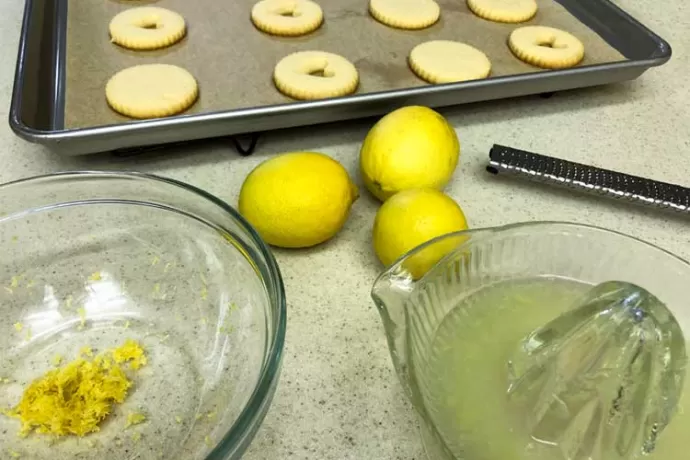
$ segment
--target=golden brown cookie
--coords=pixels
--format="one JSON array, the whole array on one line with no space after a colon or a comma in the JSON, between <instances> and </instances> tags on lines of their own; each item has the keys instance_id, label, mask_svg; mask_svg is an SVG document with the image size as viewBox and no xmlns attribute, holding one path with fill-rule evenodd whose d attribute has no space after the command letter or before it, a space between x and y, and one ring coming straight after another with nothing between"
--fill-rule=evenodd
<instances>
[{"instance_id":1,"label":"golden brown cookie","mask_svg":"<svg viewBox=\"0 0 690 460\"><path fill-rule=\"evenodd\" d=\"M536 66L551 69L559 69L573 67L582 61L585 53L584 46L581 41L571 34L559 29L542 26L526 26L514 30L510 35L508 43L511 50L516 56L523 61Z\"/></svg>"}]
</instances>

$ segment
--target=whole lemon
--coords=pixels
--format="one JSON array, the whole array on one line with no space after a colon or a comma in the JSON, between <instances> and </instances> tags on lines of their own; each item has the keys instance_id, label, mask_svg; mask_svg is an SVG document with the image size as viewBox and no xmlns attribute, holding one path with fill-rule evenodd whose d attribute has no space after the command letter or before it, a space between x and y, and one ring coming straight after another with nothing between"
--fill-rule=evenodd
<instances>
[{"instance_id":1,"label":"whole lemon","mask_svg":"<svg viewBox=\"0 0 690 460\"><path fill-rule=\"evenodd\" d=\"M293 152L281 155L263 162L248 175L242 186L239 199L239 211L258 232L263 239L271 245L288 248L299 248L317 245L333 237L343 226L348 216L352 204L358 197L357 187L353 184L345 168L335 160L323 154L312 152Z\"/></svg>"},{"instance_id":2,"label":"whole lemon","mask_svg":"<svg viewBox=\"0 0 690 460\"><path fill-rule=\"evenodd\" d=\"M409 106L391 112L376 123L367 135L360 151L360 168L366 186L370 192L383 201L399 191L416 188L430 188L441 189L447 184L457 165L460 153L460 144L454 129L445 118L430 108L418 106Z\"/></svg>"},{"instance_id":3,"label":"whole lemon","mask_svg":"<svg viewBox=\"0 0 690 460\"><path fill-rule=\"evenodd\" d=\"M460 206L451 198L436 189L413 189L397 193L383 203L376 215L373 230L373 243L375 252L380 261L387 267L407 252L436 237L463 230L468 228L465 216ZM419 278L444 256L464 241L464 237L446 239L430 246L406 260L403 265L415 278Z\"/></svg>"}]
</instances>

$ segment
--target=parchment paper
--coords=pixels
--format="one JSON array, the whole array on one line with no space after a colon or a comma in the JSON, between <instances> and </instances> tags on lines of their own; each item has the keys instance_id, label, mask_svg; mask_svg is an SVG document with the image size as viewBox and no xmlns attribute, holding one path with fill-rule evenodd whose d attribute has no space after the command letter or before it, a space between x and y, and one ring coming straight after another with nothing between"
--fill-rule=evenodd
<instances>
[{"instance_id":1,"label":"parchment paper","mask_svg":"<svg viewBox=\"0 0 690 460\"><path fill-rule=\"evenodd\" d=\"M517 25L493 23L477 17L469 11L464 0L437 0L442 9L441 20L432 27L419 31L405 31L391 28L377 22L368 14L368 0L317 0L324 12L325 22L319 30L305 37L281 38L266 35L255 28L250 19L250 11L256 0L169 0L149 1L97 0L68 0L65 127L72 128L122 123L130 120L113 112L106 103L104 89L109 78L119 70L133 65L158 62L178 65L187 69L198 79L201 98L186 114L253 107L293 102L276 90L272 82L272 69L282 57L299 50L321 50L340 54L354 63L360 73L359 94L427 85L409 70L406 57L415 45L433 39L449 39L465 42L484 51L492 62L492 76L500 76L540 71L516 59L506 45L508 35ZM113 16L125 9L142 5L154 5L171 9L184 16L188 25L188 35L179 43L166 49L153 51L129 51L109 42L108 25ZM582 65L625 60L622 55L553 0L539 0L539 13L526 24L551 26L569 31L583 41L587 53Z\"/></svg>"}]
</instances>

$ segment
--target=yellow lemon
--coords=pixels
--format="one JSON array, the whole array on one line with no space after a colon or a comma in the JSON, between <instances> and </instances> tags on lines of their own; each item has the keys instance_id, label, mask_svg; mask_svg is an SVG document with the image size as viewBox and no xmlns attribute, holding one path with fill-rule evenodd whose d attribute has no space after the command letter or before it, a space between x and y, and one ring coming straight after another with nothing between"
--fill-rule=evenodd
<instances>
[{"instance_id":1,"label":"yellow lemon","mask_svg":"<svg viewBox=\"0 0 690 460\"><path fill-rule=\"evenodd\" d=\"M376 256L387 267L409 251L430 240L439 236L468 229L466 219L461 207L451 198L436 189L414 189L397 193L383 203L376 216L373 231L373 243ZM446 239L431 245L406 260L403 265L415 278L419 278L444 256L463 242L464 237Z\"/></svg>"},{"instance_id":2,"label":"yellow lemon","mask_svg":"<svg viewBox=\"0 0 690 460\"><path fill-rule=\"evenodd\" d=\"M430 188L441 189L447 184L457 165L460 153L460 144L454 129L440 114L426 107L416 106L409 106L391 112L376 123L367 135L360 151L360 168L366 186L370 192L383 201L399 191L417 188Z\"/></svg>"},{"instance_id":3,"label":"yellow lemon","mask_svg":"<svg viewBox=\"0 0 690 460\"><path fill-rule=\"evenodd\" d=\"M239 199L239 211L258 232L263 239L271 245L288 248L299 248L317 245L333 237L342 227L347 219L352 204L358 197L357 187L353 184L345 168L335 160L323 154L312 152L291 152L269 159L258 166L248 175L242 186Z\"/></svg>"}]
</instances>

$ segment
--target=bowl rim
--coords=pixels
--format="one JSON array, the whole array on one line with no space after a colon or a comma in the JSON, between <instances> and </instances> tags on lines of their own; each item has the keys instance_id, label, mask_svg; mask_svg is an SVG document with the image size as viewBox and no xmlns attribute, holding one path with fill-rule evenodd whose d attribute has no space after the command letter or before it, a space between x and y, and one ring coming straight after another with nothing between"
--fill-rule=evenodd
<instances>
[{"instance_id":1,"label":"bowl rim","mask_svg":"<svg viewBox=\"0 0 690 460\"><path fill-rule=\"evenodd\" d=\"M71 170L32 176L18 179L0 184L0 193L13 186L49 179L55 179L91 177L102 179L112 178L117 179L132 179L162 183L190 192L218 207L231 216L257 246L260 256L264 258L267 269L267 274L259 265L259 271L269 282L266 287L269 295L275 299L275 329L272 334L270 346L267 351L258 380L252 393L234 423L206 456L206 460L223 460L229 454L234 456L241 455L251 441L252 431L257 429L264 418L276 387L280 372L286 334L287 312L284 283L278 264L271 250L258 233L241 214L225 201L200 188L185 182L155 174L131 171L97 170Z\"/></svg>"},{"instance_id":2,"label":"bowl rim","mask_svg":"<svg viewBox=\"0 0 690 460\"><path fill-rule=\"evenodd\" d=\"M569 221L547 220L535 220L516 222L502 225L470 228L438 236L414 248L402 255L382 271L377 277L374 283L371 294L375 295L375 288L379 282L394 273L401 271L405 271L402 267L404 262L413 255L448 238L453 238L465 235L469 235L475 239L480 236L493 235L512 230L535 228L539 230L546 228L561 228L580 229L588 232L605 234L643 246L660 253L690 268L690 261L656 244L635 236L601 226ZM442 263L444 258L437 263Z\"/></svg>"}]
</instances>

